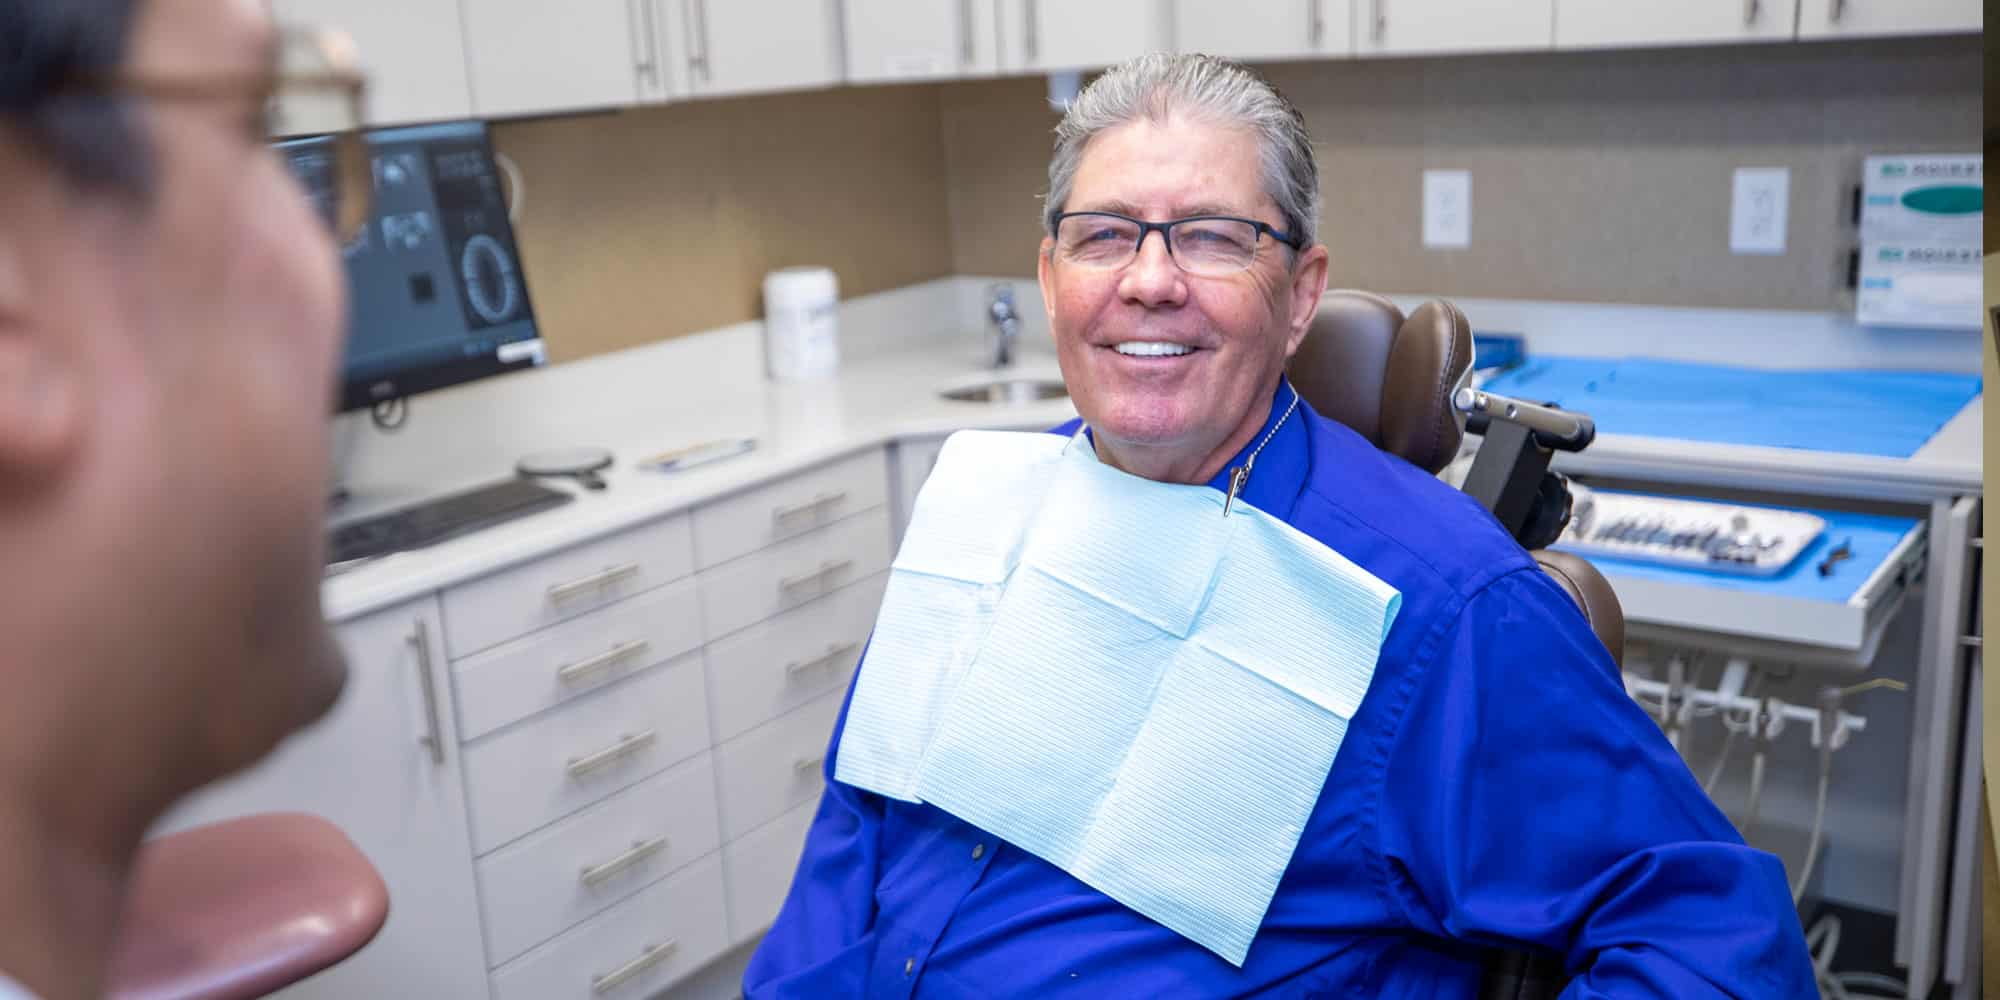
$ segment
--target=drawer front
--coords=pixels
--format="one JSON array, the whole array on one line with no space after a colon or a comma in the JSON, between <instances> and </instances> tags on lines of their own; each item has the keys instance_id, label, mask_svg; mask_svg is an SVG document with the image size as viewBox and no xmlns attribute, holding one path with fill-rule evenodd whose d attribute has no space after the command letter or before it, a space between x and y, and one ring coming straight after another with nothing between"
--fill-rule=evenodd
<instances>
[{"instance_id":1,"label":"drawer front","mask_svg":"<svg viewBox=\"0 0 2000 1000\"><path fill-rule=\"evenodd\" d=\"M474 854L482 854L690 757L708 747L704 677L698 652L578 698L556 711L469 744L464 755Z\"/></svg>"},{"instance_id":2,"label":"drawer front","mask_svg":"<svg viewBox=\"0 0 2000 1000\"><path fill-rule=\"evenodd\" d=\"M529 632L583 614L693 572L692 543L687 515L676 515L594 541L445 590L443 599L449 655L456 660Z\"/></svg>"},{"instance_id":3,"label":"drawer front","mask_svg":"<svg viewBox=\"0 0 2000 1000\"><path fill-rule=\"evenodd\" d=\"M698 565L705 569L886 503L888 475L884 449L876 448L701 506L692 515Z\"/></svg>"},{"instance_id":4,"label":"drawer front","mask_svg":"<svg viewBox=\"0 0 2000 1000\"><path fill-rule=\"evenodd\" d=\"M639 1000L688 975L727 949L726 893L719 854L713 854L666 878L547 943L494 971L492 978L494 1000Z\"/></svg>"},{"instance_id":5,"label":"drawer front","mask_svg":"<svg viewBox=\"0 0 2000 1000\"><path fill-rule=\"evenodd\" d=\"M778 817L789 808L816 800L823 786L822 767L832 732L844 699L843 691L834 691L791 713L719 746L716 751L724 840L734 839Z\"/></svg>"},{"instance_id":6,"label":"drawer front","mask_svg":"<svg viewBox=\"0 0 2000 1000\"><path fill-rule=\"evenodd\" d=\"M887 574L877 574L716 642L706 650L715 739L724 742L830 691L845 689L870 634L886 587Z\"/></svg>"},{"instance_id":7,"label":"drawer front","mask_svg":"<svg viewBox=\"0 0 2000 1000\"><path fill-rule=\"evenodd\" d=\"M711 641L830 593L847 584L886 570L891 558L887 507L879 506L848 519L698 574L706 636Z\"/></svg>"},{"instance_id":8,"label":"drawer front","mask_svg":"<svg viewBox=\"0 0 2000 1000\"><path fill-rule=\"evenodd\" d=\"M731 943L739 943L764 932L773 923L787 895L817 806L809 802L784 814L781 818L724 847L723 852L729 887Z\"/></svg>"},{"instance_id":9,"label":"drawer front","mask_svg":"<svg viewBox=\"0 0 2000 1000\"><path fill-rule=\"evenodd\" d=\"M693 578L685 578L632 598L515 640L452 665L461 737L467 741L689 652L702 643L698 593Z\"/></svg>"},{"instance_id":10,"label":"drawer front","mask_svg":"<svg viewBox=\"0 0 2000 1000\"><path fill-rule=\"evenodd\" d=\"M501 964L629 896L668 873L712 852L720 845L712 757L705 753L491 854L478 861L483 919L490 963Z\"/></svg>"}]
</instances>

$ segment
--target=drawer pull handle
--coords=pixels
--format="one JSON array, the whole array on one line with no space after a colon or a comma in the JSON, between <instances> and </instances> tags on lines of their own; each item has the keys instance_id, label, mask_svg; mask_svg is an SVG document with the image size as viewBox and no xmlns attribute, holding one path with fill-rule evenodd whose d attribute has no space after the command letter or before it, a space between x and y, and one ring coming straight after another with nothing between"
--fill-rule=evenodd
<instances>
[{"instance_id":1,"label":"drawer pull handle","mask_svg":"<svg viewBox=\"0 0 2000 1000\"><path fill-rule=\"evenodd\" d=\"M773 521L781 523L805 513L816 512L825 507L845 500L848 495L845 490L817 494L811 499L799 504L774 508L772 513Z\"/></svg>"},{"instance_id":2,"label":"drawer pull handle","mask_svg":"<svg viewBox=\"0 0 2000 1000\"><path fill-rule=\"evenodd\" d=\"M796 758L793 763L795 773L802 774L818 768L825 762L824 754L812 756Z\"/></svg>"},{"instance_id":3,"label":"drawer pull handle","mask_svg":"<svg viewBox=\"0 0 2000 1000\"><path fill-rule=\"evenodd\" d=\"M655 839L634 842L630 849L611 859L598 865L584 867L579 875L582 885L593 888L614 876L648 859L664 850L668 844L668 838L660 837Z\"/></svg>"},{"instance_id":4,"label":"drawer pull handle","mask_svg":"<svg viewBox=\"0 0 2000 1000\"><path fill-rule=\"evenodd\" d=\"M614 744L604 749L579 757L573 758L568 762L567 771L572 778L579 779L649 746L657 740L657 730L648 730L640 734L623 736Z\"/></svg>"},{"instance_id":5,"label":"drawer pull handle","mask_svg":"<svg viewBox=\"0 0 2000 1000\"><path fill-rule=\"evenodd\" d=\"M677 947L677 941L670 940L665 942L647 946L640 955L622 966L607 973L591 976L592 993L604 995L666 960Z\"/></svg>"},{"instance_id":6,"label":"drawer pull handle","mask_svg":"<svg viewBox=\"0 0 2000 1000\"><path fill-rule=\"evenodd\" d=\"M780 578L778 586L781 593L787 593L806 584L822 581L827 577L838 573L852 566L852 559L841 559L822 562L817 569L795 576Z\"/></svg>"},{"instance_id":7,"label":"drawer pull handle","mask_svg":"<svg viewBox=\"0 0 2000 1000\"><path fill-rule=\"evenodd\" d=\"M856 649L859 644L852 642L830 644L825 652L817 656L788 664L786 668L787 675L794 678L812 669L823 666Z\"/></svg>"},{"instance_id":8,"label":"drawer pull handle","mask_svg":"<svg viewBox=\"0 0 2000 1000\"><path fill-rule=\"evenodd\" d=\"M559 604L582 595L600 592L611 586L636 576L640 573L640 566L635 563L626 563L610 567L590 576L570 582L553 585L547 590L550 601Z\"/></svg>"},{"instance_id":9,"label":"drawer pull handle","mask_svg":"<svg viewBox=\"0 0 2000 1000\"><path fill-rule=\"evenodd\" d=\"M606 652L560 667L556 673L560 682L567 684L578 682L598 672L643 653L649 648L650 642L641 638L616 645Z\"/></svg>"}]
</instances>

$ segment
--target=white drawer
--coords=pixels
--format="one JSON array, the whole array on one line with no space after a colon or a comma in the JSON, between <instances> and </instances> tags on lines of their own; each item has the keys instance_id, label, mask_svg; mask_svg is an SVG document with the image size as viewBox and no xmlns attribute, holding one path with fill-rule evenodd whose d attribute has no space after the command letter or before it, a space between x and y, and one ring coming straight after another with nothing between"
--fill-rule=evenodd
<instances>
[{"instance_id":1,"label":"white drawer","mask_svg":"<svg viewBox=\"0 0 2000 1000\"><path fill-rule=\"evenodd\" d=\"M492 1000L639 1000L688 975L727 949L729 941L725 916L725 892L720 855L713 853L682 871L666 878L538 948L493 971ZM598 990L597 981L616 976L619 980Z\"/></svg>"},{"instance_id":2,"label":"white drawer","mask_svg":"<svg viewBox=\"0 0 2000 1000\"><path fill-rule=\"evenodd\" d=\"M444 614L449 655L456 660L506 640L576 616L689 574L694 566L688 516L674 515L460 585L443 591Z\"/></svg>"},{"instance_id":3,"label":"white drawer","mask_svg":"<svg viewBox=\"0 0 2000 1000\"><path fill-rule=\"evenodd\" d=\"M474 742L463 752L474 854L482 854L689 757L708 747L703 669L697 652L581 697L557 710Z\"/></svg>"},{"instance_id":4,"label":"white drawer","mask_svg":"<svg viewBox=\"0 0 2000 1000\"><path fill-rule=\"evenodd\" d=\"M712 726L716 740L725 741L789 711L828 691L845 689L875 622L888 577L879 573L716 642L706 650L713 711Z\"/></svg>"},{"instance_id":5,"label":"white drawer","mask_svg":"<svg viewBox=\"0 0 2000 1000\"><path fill-rule=\"evenodd\" d=\"M453 673L461 739L467 741L692 650L701 645L699 601L693 578L686 578L454 663Z\"/></svg>"},{"instance_id":6,"label":"white drawer","mask_svg":"<svg viewBox=\"0 0 2000 1000\"><path fill-rule=\"evenodd\" d=\"M662 876L716 850L719 840L712 757L705 753L664 773L641 782L546 829L536 832L478 861L483 919L489 963L501 964L626 897Z\"/></svg>"},{"instance_id":7,"label":"white drawer","mask_svg":"<svg viewBox=\"0 0 2000 1000\"><path fill-rule=\"evenodd\" d=\"M698 565L705 569L887 502L888 475L884 449L874 448L696 508L692 514Z\"/></svg>"},{"instance_id":8,"label":"white drawer","mask_svg":"<svg viewBox=\"0 0 2000 1000\"><path fill-rule=\"evenodd\" d=\"M731 943L739 943L764 932L774 922L789 891L817 805L810 802L785 813L782 817L725 846L723 853L728 878Z\"/></svg>"},{"instance_id":9,"label":"white drawer","mask_svg":"<svg viewBox=\"0 0 2000 1000\"><path fill-rule=\"evenodd\" d=\"M891 558L887 507L878 507L715 568L705 569L698 576L706 634L711 641L820 597L844 585L886 570Z\"/></svg>"},{"instance_id":10,"label":"white drawer","mask_svg":"<svg viewBox=\"0 0 2000 1000\"><path fill-rule=\"evenodd\" d=\"M817 799L823 785L822 766L844 696L842 690L827 694L797 710L717 747L716 754L724 840L732 840L771 820L790 808Z\"/></svg>"}]
</instances>

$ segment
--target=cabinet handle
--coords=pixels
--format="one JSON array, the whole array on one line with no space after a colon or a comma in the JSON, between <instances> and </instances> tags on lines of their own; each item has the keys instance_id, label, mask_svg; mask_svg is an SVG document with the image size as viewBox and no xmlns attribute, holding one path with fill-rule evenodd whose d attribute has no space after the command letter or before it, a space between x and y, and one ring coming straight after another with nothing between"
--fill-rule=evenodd
<instances>
[{"instance_id":1,"label":"cabinet handle","mask_svg":"<svg viewBox=\"0 0 2000 1000\"><path fill-rule=\"evenodd\" d=\"M1754 25L1759 17L1761 10L1761 4L1760 0L1746 0L1746 4L1745 25Z\"/></svg>"},{"instance_id":2,"label":"cabinet handle","mask_svg":"<svg viewBox=\"0 0 2000 1000\"><path fill-rule=\"evenodd\" d=\"M653 0L631 0L638 9L641 26L638 30L642 33L644 41L643 58L635 54L635 72L651 83L657 84L658 76L658 60L657 37L653 11Z\"/></svg>"},{"instance_id":3,"label":"cabinet handle","mask_svg":"<svg viewBox=\"0 0 2000 1000\"><path fill-rule=\"evenodd\" d=\"M677 941L670 940L658 944L648 945L640 955L619 968L606 973L592 976L591 983L593 993L603 995L666 960L677 947Z\"/></svg>"},{"instance_id":4,"label":"cabinet handle","mask_svg":"<svg viewBox=\"0 0 2000 1000\"><path fill-rule=\"evenodd\" d=\"M609 860L597 865L584 867L580 873L580 883L587 887L594 888L603 882L625 870L663 851L670 843L666 837L658 837L651 840L635 841L628 850Z\"/></svg>"},{"instance_id":5,"label":"cabinet handle","mask_svg":"<svg viewBox=\"0 0 2000 1000\"><path fill-rule=\"evenodd\" d=\"M786 671L788 677L794 678L812 669L826 664L856 649L859 644L852 642L830 644L825 652L817 656L787 664Z\"/></svg>"},{"instance_id":6,"label":"cabinet handle","mask_svg":"<svg viewBox=\"0 0 2000 1000\"><path fill-rule=\"evenodd\" d=\"M1379 43L1385 39L1387 21L1386 0L1371 0L1373 39Z\"/></svg>"},{"instance_id":7,"label":"cabinet handle","mask_svg":"<svg viewBox=\"0 0 2000 1000\"><path fill-rule=\"evenodd\" d=\"M1830 12L1829 17L1830 23L1838 23L1843 16L1846 5L1846 0L1830 0Z\"/></svg>"},{"instance_id":8,"label":"cabinet handle","mask_svg":"<svg viewBox=\"0 0 2000 1000\"><path fill-rule=\"evenodd\" d=\"M556 673L559 681L566 684L574 683L604 669L640 654L649 648L649 640L640 639L630 641L613 646L609 651L559 668Z\"/></svg>"},{"instance_id":9,"label":"cabinet handle","mask_svg":"<svg viewBox=\"0 0 2000 1000\"><path fill-rule=\"evenodd\" d=\"M851 566L852 559L840 559L823 562L817 569L794 576L781 578L778 585L781 595L808 583L820 581Z\"/></svg>"},{"instance_id":10,"label":"cabinet handle","mask_svg":"<svg viewBox=\"0 0 2000 1000\"><path fill-rule=\"evenodd\" d=\"M419 742L428 748L434 764L442 765L444 761L444 750L441 729L440 714L428 640L428 625L423 619L415 621L414 632L409 638L416 651L416 664L425 705L427 733Z\"/></svg>"},{"instance_id":11,"label":"cabinet handle","mask_svg":"<svg viewBox=\"0 0 2000 1000\"><path fill-rule=\"evenodd\" d=\"M772 513L773 521L779 523L808 512L816 512L827 506L837 503L846 499L848 495L845 490L819 493L808 501L798 504L774 508Z\"/></svg>"},{"instance_id":12,"label":"cabinet handle","mask_svg":"<svg viewBox=\"0 0 2000 1000\"><path fill-rule=\"evenodd\" d=\"M626 563L610 567L596 574L574 581L553 585L548 590L549 601L559 604L585 594L599 592L609 587L639 574L640 566L635 563Z\"/></svg>"},{"instance_id":13,"label":"cabinet handle","mask_svg":"<svg viewBox=\"0 0 2000 1000\"><path fill-rule=\"evenodd\" d=\"M1316 49L1322 44L1324 32L1324 25L1320 8L1320 0L1307 0L1309 45Z\"/></svg>"},{"instance_id":14,"label":"cabinet handle","mask_svg":"<svg viewBox=\"0 0 2000 1000\"><path fill-rule=\"evenodd\" d=\"M793 763L793 768L796 774L804 774L822 765L825 760L824 754L812 756L796 758Z\"/></svg>"},{"instance_id":15,"label":"cabinet handle","mask_svg":"<svg viewBox=\"0 0 2000 1000\"><path fill-rule=\"evenodd\" d=\"M683 0L683 27L689 41L688 64L691 78L698 73L705 83L709 78L705 12L697 9L702 0Z\"/></svg>"},{"instance_id":16,"label":"cabinet handle","mask_svg":"<svg viewBox=\"0 0 2000 1000\"><path fill-rule=\"evenodd\" d=\"M1024 0L1025 21L1024 46L1026 62L1032 66L1039 59L1038 18L1038 0Z\"/></svg>"},{"instance_id":17,"label":"cabinet handle","mask_svg":"<svg viewBox=\"0 0 2000 1000\"><path fill-rule=\"evenodd\" d=\"M623 736L611 746L580 757L570 759L567 766L568 775L574 779L580 779L610 764L614 763L651 745L657 738L657 730L648 730L640 734Z\"/></svg>"},{"instance_id":18,"label":"cabinet handle","mask_svg":"<svg viewBox=\"0 0 2000 1000\"><path fill-rule=\"evenodd\" d=\"M960 26L962 38L962 61L965 68L971 68L976 61L973 27L974 18L971 0L960 0Z\"/></svg>"}]
</instances>

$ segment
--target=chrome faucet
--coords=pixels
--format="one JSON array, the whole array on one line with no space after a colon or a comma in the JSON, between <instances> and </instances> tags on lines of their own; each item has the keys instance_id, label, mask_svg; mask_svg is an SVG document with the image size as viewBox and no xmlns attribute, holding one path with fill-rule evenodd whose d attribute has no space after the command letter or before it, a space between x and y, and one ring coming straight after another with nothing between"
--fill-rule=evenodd
<instances>
[{"instance_id":1,"label":"chrome faucet","mask_svg":"<svg viewBox=\"0 0 2000 1000\"><path fill-rule=\"evenodd\" d=\"M1009 366L1013 362L1014 344L1018 338L1021 321L1014 304L1012 288L1006 284L993 284L989 289L991 296L988 308L989 320L994 330L994 340L993 367L998 368Z\"/></svg>"}]
</instances>

